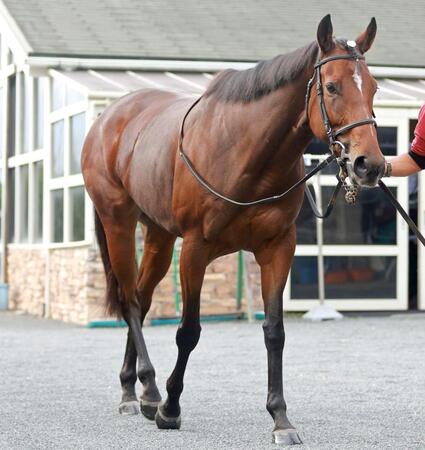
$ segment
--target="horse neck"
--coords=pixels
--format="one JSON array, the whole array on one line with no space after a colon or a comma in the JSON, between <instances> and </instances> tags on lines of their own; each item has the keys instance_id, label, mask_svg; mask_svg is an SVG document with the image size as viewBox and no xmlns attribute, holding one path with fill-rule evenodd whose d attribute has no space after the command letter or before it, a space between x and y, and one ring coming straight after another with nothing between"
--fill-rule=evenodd
<instances>
[{"instance_id":1,"label":"horse neck","mask_svg":"<svg viewBox=\"0 0 425 450\"><path fill-rule=\"evenodd\" d=\"M274 184L281 185L283 179L289 179L293 177L284 176L292 171L297 178L297 171L293 172L292 168L299 162L306 146L311 139L312 133L306 122L305 109L305 96L307 83L313 71L313 67L307 68L297 80L271 93L259 100L246 105L246 114L237 115L235 120L239 122L240 128L246 130L245 140L250 142L248 146L240 150L243 154L241 168L242 173L251 173L253 178L261 178L266 175L272 191Z\"/></svg>"}]
</instances>

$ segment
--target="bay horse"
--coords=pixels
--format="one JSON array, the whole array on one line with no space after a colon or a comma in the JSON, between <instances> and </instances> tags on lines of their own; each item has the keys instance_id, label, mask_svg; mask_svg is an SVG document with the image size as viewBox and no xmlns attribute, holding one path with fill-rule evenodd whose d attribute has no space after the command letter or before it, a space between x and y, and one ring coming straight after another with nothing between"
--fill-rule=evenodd
<instances>
[{"instance_id":1,"label":"bay horse","mask_svg":"<svg viewBox=\"0 0 425 450\"><path fill-rule=\"evenodd\" d=\"M242 249L253 253L260 267L265 316L263 327L268 359L268 392L266 406L274 421L273 439L275 443L294 444L302 442L289 420L283 393L282 362L285 335L283 321L282 296L296 245L295 221L302 205L304 190L303 185L274 203L244 207L235 206L216 197L202 187L179 156L179 130L183 118L193 103L193 98L161 90L141 90L129 94L107 107L89 130L82 153L82 169L86 188L95 206L95 227L107 280L106 302L110 313L123 317L129 326L124 360L120 376L123 396L118 410L123 414L135 414L140 411L162 429L179 429L181 424L179 400L183 389L183 379L189 356L200 338L200 294L207 265L216 258ZM242 202L272 195L287 189L304 175L303 152L312 138L327 139L320 108L325 106L330 126L334 128L357 122L339 140L345 147L347 161L351 162L350 179L359 185L376 185L383 171L384 161L371 118L373 99L377 86L362 56L372 45L376 32L375 18L355 41L334 38L331 18L328 14L318 25L317 40L293 52L264 61L247 70L225 70L214 78L201 99L186 117L183 148L196 170L218 191ZM156 384L154 368L149 358L142 331L142 324L151 304L154 289L168 271L177 235L183 238L180 260L180 274L183 305L181 321L176 336L178 355L175 367L166 384L167 398L163 403ZM144 230L144 255L139 271L135 263L135 229L140 221ZM329 58L318 73L324 90L309 89L307 104L305 100L307 83L315 72L315 63ZM144 388L139 404L134 387L138 377Z\"/></svg>"}]
</instances>

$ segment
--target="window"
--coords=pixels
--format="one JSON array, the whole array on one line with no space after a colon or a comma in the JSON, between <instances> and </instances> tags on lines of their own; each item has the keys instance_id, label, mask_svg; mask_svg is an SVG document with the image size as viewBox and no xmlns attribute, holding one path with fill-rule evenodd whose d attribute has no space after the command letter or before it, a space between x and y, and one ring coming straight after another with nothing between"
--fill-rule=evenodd
<instances>
[{"instance_id":1,"label":"window","mask_svg":"<svg viewBox=\"0 0 425 450\"><path fill-rule=\"evenodd\" d=\"M0 87L0 159L4 158L3 157L3 132L4 134L3 127L3 108L4 96L3 92L4 92L2 87Z\"/></svg>"},{"instance_id":2,"label":"window","mask_svg":"<svg viewBox=\"0 0 425 450\"><path fill-rule=\"evenodd\" d=\"M52 124L52 177L62 177L64 174L64 120L60 120Z\"/></svg>"},{"instance_id":3,"label":"window","mask_svg":"<svg viewBox=\"0 0 425 450\"><path fill-rule=\"evenodd\" d=\"M27 164L20 166L19 171L20 171L19 182L20 186L19 191L20 197L19 201L20 217L19 242L28 242L28 210L29 180L29 167Z\"/></svg>"},{"instance_id":4,"label":"window","mask_svg":"<svg viewBox=\"0 0 425 450\"><path fill-rule=\"evenodd\" d=\"M16 130L15 121L16 99L16 75L8 77L8 95L7 130L7 147L8 155L12 156L16 154L15 141L15 134Z\"/></svg>"},{"instance_id":5,"label":"window","mask_svg":"<svg viewBox=\"0 0 425 450\"><path fill-rule=\"evenodd\" d=\"M19 88L20 101L19 110L20 118L20 152L25 153L29 151L29 128L30 112L29 103L30 99L28 89L28 83L24 74L20 72L19 76L20 90Z\"/></svg>"},{"instance_id":6,"label":"window","mask_svg":"<svg viewBox=\"0 0 425 450\"><path fill-rule=\"evenodd\" d=\"M63 189L51 190L51 227L52 233L51 240L54 242L63 242L64 238L64 191Z\"/></svg>"},{"instance_id":7,"label":"window","mask_svg":"<svg viewBox=\"0 0 425 450\"><path fill-rule=\"evenodd\" d=\"M392 156L397 154L397 127L381 126L377 128L378 141L383 154L387 156L390 155Z\"/></svg>"},{"instance_id":8,"label":"window","mask_svg":"<svg viewBox=\"0 0 425 450\"><path fill-rule=\"evenodd\" d=\"M43 142L44 105L39 81L21 72L8 78L10 93L8 104L7 140L9 177L8 184L9 188L8 199L8 242L25 243L41 242L43 237L43 191L44 165L42 148ZM34 129L33 136L29 133Z\"/></svg>"},{"instance_id":9,"label":"window","mask_svg":"<svg viewBox=\"0 0 425 450\"><path fill-rule=\"evenodd\" d=\"M81 172L80 162L82 146L83 146L85 134L85 113L81 113L71 117L71 126L70 157L70 174L76 174Z\"/></svg>"},{"instance_id":10,"label":"window","mask_svg":"<svg viewBox=\"0 0 425 450\"><path fill-rule=\"evenodd\" d=\"M86 132L86 96L74 88L73 84L66 79L58 76L51 79L51 102L50 106L52 110L50 116L51 138L51 164L50 175L52 179L48 181L50 192L50 221L52 228L50 235L51 241L56 243L63 242L76 242L85 240L85 193L81 171L80 162L82 148Z\"/></svg>"},{"instance_id":11,"label":"window","mask_svg":"<svg viewBox=\"0 0 425 450\"><path fill-rule=\"evenodd\" d=\"M52 83L52 96L51 107L53 111L59 110L68 106L85 100L85 96L81 93L72 88L62 80L57 78L53 78Z\"/></svg>"},{"instance_id":12,"label":"window","mask_svg":"<svg viewBox=\"0 0 425 450\"><path fill-rule=\"evenodd\" d=\"M43 170L43 161L37 161L34 165L34 184L33 188L34 196L34 242L41 242L43 238Z\"/></svg>"},{"instance_id":13,"label":"window","mask_svg":"<svg viewBox=\"0 0 425 450\"><path fill-rule=\"evenodd\" d=\"M8 220L7 226L8 228L8 242L15 242L15 170L16 169L12 168L8 170L8 202L7 206L8 216L7 214Z\"/></svg>"},{"instance_id":14,"label":"window","mask_svg":"<svg viewBox=\"0 0 425 450\"><path fill-rule=\"evenodd\" d=\"M71 218L71 235L70 239L73 241L79 241L84 240L85 230L85 192L83 186L76 187L70 188L70 196Z\"/></svg>"},{"instance_id":15,"label":"window","mask_svg":"<svg viewBox=\"0 0 425 450\"><path fill-rule=\"evenodd\" d=\"M44 86L44 78L35 78L34 81L34 131L34 145L35 149L39 149L43 148L44 140L44 97L45 93Z\"/></svg>"}]
</instances>

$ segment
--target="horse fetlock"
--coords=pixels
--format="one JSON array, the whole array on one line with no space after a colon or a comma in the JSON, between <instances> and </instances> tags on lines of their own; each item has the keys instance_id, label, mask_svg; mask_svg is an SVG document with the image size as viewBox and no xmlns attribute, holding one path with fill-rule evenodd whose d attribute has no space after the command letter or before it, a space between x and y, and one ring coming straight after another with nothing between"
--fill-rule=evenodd
<instances>
[{"instance_id":1,"label":"horse fetlock","mask_svg":"<svg viewBox=\"0 0 425 450\"><path fill-rule=\"evenodd\" d=\"M122 370L120 373L120 380L122 387L131 388L129 387L134 386L137 380L137 376L134 370L128 369L130 370Z\"/></svg>"},{"instance_id":2,"label":"horse fetlock","mask_svg":"<svg viewBox=\"0 0 425 450\"><path fill-rule=\"evenodd\" d=\"M144 384L150 383L155 381L155 378L156 374L154 369L152 366L146 367L140 367L138 371L138 376L141 383Z\"/></svg>"}]
</instances>

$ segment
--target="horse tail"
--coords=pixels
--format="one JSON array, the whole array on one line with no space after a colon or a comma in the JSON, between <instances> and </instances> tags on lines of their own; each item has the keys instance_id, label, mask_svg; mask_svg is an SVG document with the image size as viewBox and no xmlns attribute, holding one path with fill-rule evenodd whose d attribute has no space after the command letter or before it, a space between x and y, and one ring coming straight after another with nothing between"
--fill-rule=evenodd
<instances>
[{"instance_id":1,"label":"horse tail","mask_svg":"<svg viewBox=\"0 0 425 450\"><path fill-rule=\"evenodd\" d=\"M112 270L112 268L107 243L107 241L103 225L96 210L95 211L95 231L106 276L106 291L105 304L107 313L114 316L122 317L122 304L119 292L118 282Z\"/></svg>"}]
</instances>

